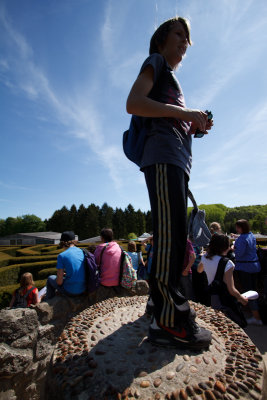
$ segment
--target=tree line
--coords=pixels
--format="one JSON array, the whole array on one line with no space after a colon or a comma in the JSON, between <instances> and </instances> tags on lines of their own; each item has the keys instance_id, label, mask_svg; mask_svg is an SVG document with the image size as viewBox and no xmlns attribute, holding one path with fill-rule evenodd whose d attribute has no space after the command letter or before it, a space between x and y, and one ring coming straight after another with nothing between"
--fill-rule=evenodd
<instances>
[{"instance_id":1,"label":"tree line","mask_svg":"<svg viewBox=\"0 0 267 400\"><path fill-rule=\"evenodd\" d=\"M68 209L65 205L60 209L55 211L49 219L43 221L38 217L34 215L26 215L14 218L0 219L0 236L4 236L22 232L34 232L49 231L62 232L66 230L72 230L78 235L80 240L98 236L102 227L109 227L113 229L115 238L119 239L138 236L145 232L153 232L152 220L150 211L143 212L139 209L136 211L130 203L125 209L117 208L114 209L105 202L101 207L91 203L87 208L82 204L77 208L74 204ZM200 209L205 209L207 225L215 221L220 223L223 231L228 233L235 232L235 222L240 219L248 219L252 231L267 234L267 225L264 223L267 216L267 205L243 206L239 207L229 208L221 204L204 205L204 204L199 206ZM193 209L189 206L188 213Z\"/></svg>"}]
</instances>

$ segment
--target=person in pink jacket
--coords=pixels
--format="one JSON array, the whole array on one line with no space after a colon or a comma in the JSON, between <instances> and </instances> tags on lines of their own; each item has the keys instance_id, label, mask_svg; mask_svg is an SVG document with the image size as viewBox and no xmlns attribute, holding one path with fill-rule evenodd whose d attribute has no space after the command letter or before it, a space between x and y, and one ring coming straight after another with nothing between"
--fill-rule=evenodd
<instances>
[{"instance_id":1,"label":"person in pink jacket","mask_svg":"<svg viewBox=\"0 0 267 400\"><path fill-rule=\"evenodd\" d=\"M120 269L121 257L121 249L119 245L113 239L113 233L112 229L107 228L103 228L100 234L102 242L96 249L94 254L95 256L96 262L100 267L100 284L104 286L118 286L119 284Z\"/></svg>"}]
</instances>

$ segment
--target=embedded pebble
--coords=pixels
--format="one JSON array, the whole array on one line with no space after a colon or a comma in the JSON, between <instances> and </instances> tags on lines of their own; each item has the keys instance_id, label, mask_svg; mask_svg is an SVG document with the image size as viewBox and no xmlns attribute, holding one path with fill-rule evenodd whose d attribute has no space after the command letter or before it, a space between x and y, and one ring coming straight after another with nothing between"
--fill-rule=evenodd
<instances>
[{"instance_id":1,"label":"embedded pebble","mask_svg":"<svg viewBox=\"0 0 267 400\"><path fill-rule=\"evenodd\" d=\"M195 366L191 366L190 369L190 370L192 373L196 373L198 370Z\"/></svg>"},{"instance_id":2,"label":"embedded pebble","mask_svg":"<svg viewBox=\"0 0 267 400\"><path fill-rule=\"evenodd\" d=\"M179 372L184 368L185 364L186 363L182 363L178 364L178 366L176 368L176 372Z\"/></svg>"},{"instance_id":3,"label":"embedded pebble","mask_svg":"<svg viewBox=\"0 0 267 400\"><path fill-rule=\"evenodd\" d=\"M156 378L158 379L155 379L153 383L155 387L159 387L161 385L162 381L160 378Z\"/></svg>"},{"instance_id":4,"label":"embedded pebble","mask_svg":"<svg viewBox=\"0 0 267 400\"><path fill-rule=\"evenodd\" d=\"M149 387L150 386L150 382L147 380L143 380L145 381L141 381L140 386L140 387L145 388Z\"/></svg>"},{"instance_id":5,"label":"embedded pebble","mask_svg":"<svg viewBox=\"0 0 267 400\"><path fill-rule=\"evenodd\" d=\"M172 380L174 378L175 374L176 373L172 371L168 371L170 372L167 372L166 377L168 380Z\"/></svg>"},{"instance_id":6,"label":"embedded pebble","mask_svg":"<svg viewBox=\"0 0 267 400\"><path fill-rule=\"evenodd\" d=\"M215 383L215 387L214 385L215 389L216 389L222 393L225 393L226 392L226 388L225 387L221 381L216 381Z\"/></svg>"},{"instance_id":7,"label":"embedded pebble","mask_svg":"<svg viewBox=\"0 0 267 400\"><path fill-rule=\"evenodd\" d=\"M186 353L183 357L185 361L189 361L190 359L190 358Z\"/></svg>"}]
</instances>

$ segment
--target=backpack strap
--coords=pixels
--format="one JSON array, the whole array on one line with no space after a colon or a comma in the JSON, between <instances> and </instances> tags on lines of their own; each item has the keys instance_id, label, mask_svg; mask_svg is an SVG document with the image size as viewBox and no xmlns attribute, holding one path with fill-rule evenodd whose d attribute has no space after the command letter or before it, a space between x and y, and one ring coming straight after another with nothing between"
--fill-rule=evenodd
<instances>
[{"instance_id":1,"label":"backpack strap","mask_svg":"<svg viewBox=\"0 0 267 400\"><path fill-rule=\"evenodd\" d=\"M119 282L121 282L123 273L123 264L125 257L125 251L120 245L121 253L120 269L119 280Z\"/></svg>"},{"instance_id":2,"label":"backpack strap","mask_svg":"<svg viewBox=\"0 0 267 400\"><path fill-rule=\"evenodd\" d=\"M191 191L188 189L188 197L191 201L193 205L195 210L198 210L198 207L194 197Z\"/></svg>"},{"instance_id":3,"label":"backpack strap","mask_svg":"<svg viewBox=\"0 0 267 400\"><path fill-rule=\"evenodd\" d=\"M24 299L28 299L27 298L32 291L37 287L34 286L30 289L29 289L23 297Z\"/></svg>"},{"instance_id":4,"label":"backpack strap","mask_svg":"<svg viewBox=\"0 0 267 400\"><path fill-rule=\"evenodd\" d=\"M225 268L229 260L229 258L222 256L219 261L217 268L216 274L214 280L221 282L223 282L223 279Z\"/></svg>"}]
</instances>

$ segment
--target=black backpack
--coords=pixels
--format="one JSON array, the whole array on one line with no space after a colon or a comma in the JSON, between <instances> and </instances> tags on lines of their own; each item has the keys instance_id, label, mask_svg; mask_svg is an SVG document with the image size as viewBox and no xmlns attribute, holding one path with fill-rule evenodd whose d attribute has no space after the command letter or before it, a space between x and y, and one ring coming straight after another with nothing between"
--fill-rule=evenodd
<instances>
[{"instance_id":1,"label":"black backpack","mask_svg":"<svg viewBox=\"0 0 267 400\"><path fill-rule=\"evenodd\" d=\"M222 306L221 312L222 310L226 315L229 318L235 322L241 327L243 328L247 326L247 322L242 310L241 305L236 298L231 295L228 291L227 285L225 284L223 280L225 268L230 258L225 257L221 257L221 258L218 264L216 273L215 277L213 281L209 286L209 290L211 295L218 295Z\"/></svg>"},{"instance_id":2,"label":"black backpack","mask_svg":"<svg viewBox=\"0 0 267 400\"><path fill-rule=\"evenodd\" d=\"M20 293L21 288L16 289L15 294L15 301L12 308L26 308L27 306L27 299L29 295L35 288L34 286L30 289L22 296Z\"/></svg>"}]
</instances>

